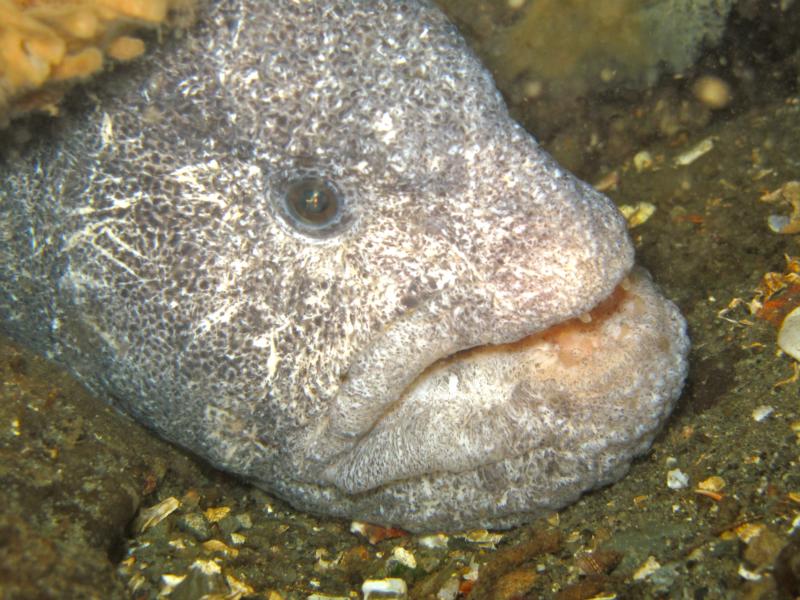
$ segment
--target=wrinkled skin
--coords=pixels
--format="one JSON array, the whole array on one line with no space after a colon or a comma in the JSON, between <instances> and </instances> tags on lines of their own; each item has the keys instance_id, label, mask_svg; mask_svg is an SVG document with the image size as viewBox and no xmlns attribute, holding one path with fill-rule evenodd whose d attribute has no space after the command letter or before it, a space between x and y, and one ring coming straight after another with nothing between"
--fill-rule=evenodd
<instances>
[{"instance_id":1,"label":"wrinkled skin","mask_svg":"<svg viewBox=\"0 0 800 600\"><path fill-rule=\"evenodd\" d=\"M323 2L227 0L201 7L197 27L84 95L33 142L6 157L0 195L0 311L6 332L67 365L80 380L159 433L227 470L243 475L304 510L394 524L415 530L514 525L623 475L633 457L646 450L677 399L685 377L688 342L682 317L634 264L624 221L608 199L560 169L509 116L490 78L435 6L412 0L327 0ZM330 209L304 223L293 203L311 196Z\"/></svg>"}]
</instances>

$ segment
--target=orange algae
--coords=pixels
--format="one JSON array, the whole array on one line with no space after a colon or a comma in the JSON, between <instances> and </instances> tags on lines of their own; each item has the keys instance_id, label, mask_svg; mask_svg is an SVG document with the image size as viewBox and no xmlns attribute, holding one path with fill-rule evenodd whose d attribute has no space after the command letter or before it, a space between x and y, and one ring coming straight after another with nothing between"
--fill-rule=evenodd
<instances>
[{"instance_id":1,"label":"orange algae","mask_svg":"<svg viewBox=\"0 0 800 600\"><path fill-rule=\"evenodd\" d=\"M69 86L100 71L108 58L119 61L131 60L142 54L145 48L137 33L145 29L174 24L185 25L195 0L0 0L0 126L7 124L11 118L35 110L56 112L56 105Z\"/></svg>"}]
</instances>

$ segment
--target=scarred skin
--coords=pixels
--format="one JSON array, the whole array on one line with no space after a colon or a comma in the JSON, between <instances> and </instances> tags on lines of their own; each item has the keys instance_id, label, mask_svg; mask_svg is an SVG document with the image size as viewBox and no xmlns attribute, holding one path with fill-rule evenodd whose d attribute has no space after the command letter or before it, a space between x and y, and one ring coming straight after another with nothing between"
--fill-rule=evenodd
<instances>
[{"instance_id":1,"label":"scarred skin","mask_svg":"<svg viewBox=\"0 0 800 600\"><path fill-rule=\"evenodd\" d=\"M573 501L583 492L622 477L632 458L646 450L676 401L685 378L688 342L682 317L633 263L633 250L622 218L609 200L564 171L510 117L491 79L436 7L420 0L224 0L200 7L197 27L81 96L31 142L5 157L0 189L0 312L5 332L66 365L85 384L159 433L225 469L242 475L301 509L423 530L511 526ZM293 208L309 188L331 208L320 221L305 224Z\"/></svg>"}]
</instances>

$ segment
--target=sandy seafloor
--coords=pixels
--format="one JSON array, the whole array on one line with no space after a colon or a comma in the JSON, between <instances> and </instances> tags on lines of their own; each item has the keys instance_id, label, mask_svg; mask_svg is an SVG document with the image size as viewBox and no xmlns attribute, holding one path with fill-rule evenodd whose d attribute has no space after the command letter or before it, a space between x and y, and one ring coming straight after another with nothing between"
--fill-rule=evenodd
<instances>
[{"instance_id":1,"label":"sandy seafloor","mask_svg":"<svg viewBox=\"0 0 800 600\"><path fill-rule=\"evenodd\" d=\"M617 182L607 192L619 204L652 203L657 209L647 221L632 230L640 261L685 314L693 342L689 382L674 414L648 454L635 462L626 478L550 516L511 531L423 539L417 536L390 537L374 543L350 531L351 523L300 514L261 491L210 468L160 440L87 393L59 369L5 340L0 347L0 598L154 598L169 592L169 598L256 598L359 597L364 580L392 577L406 581L410 598L793 598L800 593L800 381L777 384L793 376L795 361L777 351L775 326L749 311L744 302L721 314L737 297L749 303L765 272L785 272L787 256L800 256L800 235L777 235L766 226L769 214L790 214L789 206L760 202L762 196L800 178L800 95L798 91L797 6L781 9L764 2L759 20L733 23L717 51L703 54L677 78L664 75L650 87L617 94L587 92L577 113L551 116L559 126L538 132L547 147L589 181ZM709 70L731 85L732 102L713 112L694 99L688 82ZM466 30L484 43L488 26L514 20L486 9ZM678 166L674 159L708 139L714 147L689 164ZM507 90L515 113L528 125L534 100L515 102L513 85ZM772 298L780 309L800 303L800 294L783 292ZM136 515L158 504L164 518L154 524ZM678 127L653 126L666 112L673 114ZM686 478L686 487L668 487L668 473ZM640 161L638 170L631 158L646 150L652 161Z\"/></svg>"}]
</instances>

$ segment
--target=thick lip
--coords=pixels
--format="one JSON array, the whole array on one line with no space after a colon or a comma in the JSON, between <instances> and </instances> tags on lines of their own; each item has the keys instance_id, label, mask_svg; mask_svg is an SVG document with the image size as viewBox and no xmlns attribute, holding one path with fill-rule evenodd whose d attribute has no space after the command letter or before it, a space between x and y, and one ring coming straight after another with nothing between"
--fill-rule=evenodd
<instances>
[{"instance_id":1,"label":"thick lip","mask_svg":"<svg viewBox=\"0 0 800 600\"><path fill-rule=\"evenodd\" d=\"M645 271L637 269L590 312L509 343L464 349L434 362L421 372L366 434L360 436L321 471L324 479L347 494L358 494L396 483L435 479L437 475L468 473L538 452L600 451L608 445L623 444L636 454L665 419L685 379L688 342L684 322L674 305L660 294Z\"/></svg>"},{"instance_id":2,"label":"thick lip","mask_svg":"<svg viewBox=\"0 0 800 600\"><path fill-rule=\"evenodd\" d=\"M595 330L616 313L622 303L630 298L623 282L591 310L574 317L508 342L467 347L437 359L417 374L366 435L362 436L354 447L339 458L325 470L325 477L340 488L351 494L364 492L394 481L419 477L438 471L460 472L477 468L521 455L531 450L538 440L529 438L510 453L505 445L476 444L468 452L469 445L460 445L459 452L448 454L448 447L459 445L454 439L443 442L434 454L442 458L437 464L416 460L426 453L418 451L421 446L438 444L421 430L408 432L394 448L396 440L392 438L393 431L403 419L413 420L413 415L398 416L394 414L406 408L406 404L415 394L424 395L434 380L442 381L455 376L459 364L479 361L491 355L513 356L529 352L538 344L545 343L570 330ZM507 382L506 392L499 391L493 404L500 405L510 400L516 386L514 382ZM378 448L394 450L399 458L395 461L377 461L373 458L381 454ZM452 432L454 437L465 433L457 428ZM464 413L472 410L468 401L463 408ZM386 440L383 444L373 442L381 436ZM473 421L484 418L476 411Z\"/></svg>"},{"instance_id":3,"label":"thick lip","mask_svg":"<svg viewBox=\"0 0 800 600\"><path fill-rule=\"evenodd\" d=\"M334 404L306 440L304 456L318 467L313 469L325 480L350 493L362 492L397 478L385 469L369 469L374 475L366 479L347 475L359 469L356 465L364 441L401 406L411 390L433 370L440 366L477 352L502 352L537 338L554 328L597 310L611 297L626 274L622 273L618 278L606 282L605 287L594 301L573 306L565 316L548 320L480 328L477 336L467 327L459 328L436 317L442 311L434 305L422 306L394 323L383 332L380 340L353 364ZM497 321L496 310L490 303L475 302L472 323ZM399 347L407 359L398 362ZM491 456L482 456L482 462L491 462Z\"/></svg>"}]
</instances>

